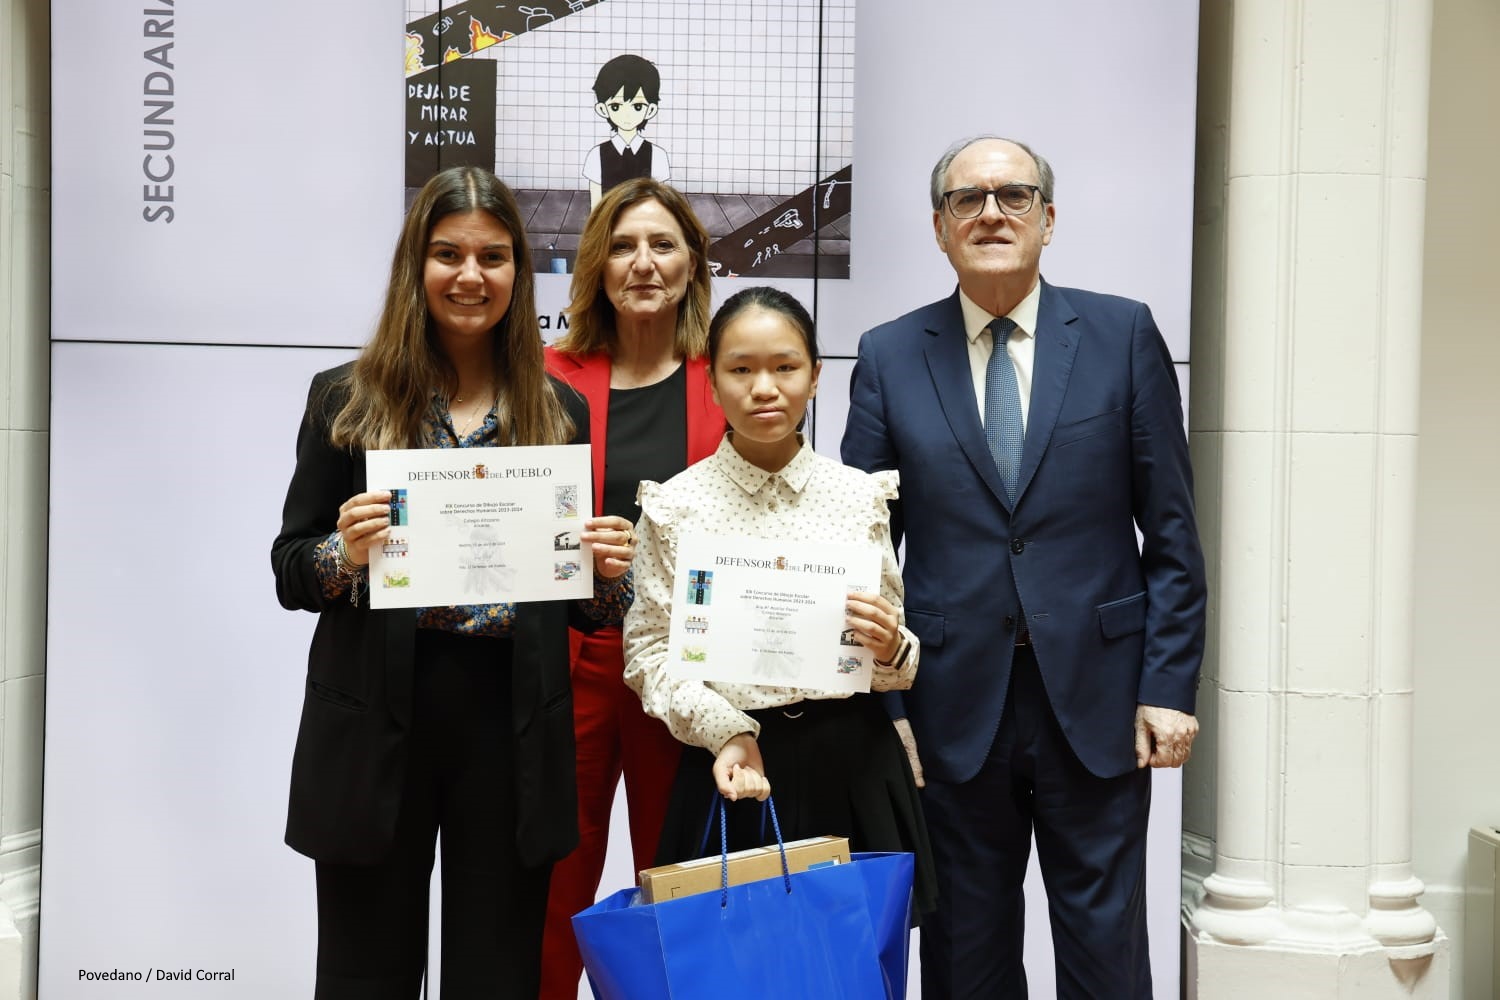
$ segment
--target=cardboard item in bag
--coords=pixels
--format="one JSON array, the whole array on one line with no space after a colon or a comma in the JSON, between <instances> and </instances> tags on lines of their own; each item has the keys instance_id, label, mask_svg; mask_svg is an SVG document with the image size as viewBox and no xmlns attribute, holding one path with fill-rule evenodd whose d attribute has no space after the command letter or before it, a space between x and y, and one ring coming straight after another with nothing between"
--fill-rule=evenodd
<instances>
[{"instance_id":1,"label":"cardboard item in bag","mask_svg":"<svg viewBox=\"0 0 1500 1000\"><path fill-rule=\"evenodd\" d=\"M653 903L721 889L721 856L716 854L702 859L643 870L639 874L642 903ZM785 848L788 872L796 873L830 865L849 863L851 855L848 838L825 836L786 843ZM728 854L728 881L731 886L782 876L781 857L777 847L772 845Z\"/></svg>"}]
</instances>

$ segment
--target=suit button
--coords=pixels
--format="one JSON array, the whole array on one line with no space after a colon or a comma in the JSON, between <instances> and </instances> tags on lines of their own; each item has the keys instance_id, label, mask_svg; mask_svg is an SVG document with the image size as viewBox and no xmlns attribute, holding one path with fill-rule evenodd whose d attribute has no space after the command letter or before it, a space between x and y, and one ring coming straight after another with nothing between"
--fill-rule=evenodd
<instances>
[{"instance_id":1,"label":"suit button","mask_svg":"<svg viewBox=\"0 0 1500 1000\"><path fill-rule=\"evenodd\" d=\"M1022 553L1026 543L1021 539L1017 538L1012 540L1010 545L1010 549L1013 554L1018 555Z\"/></svg>"},{"instance_id":2,"label":"suit button","mask_svg":"<svg viewBox=\"0 0 1500 1000\"><path fill-rule=\"evenodd\" d=\"M1003 621L1004 629L1008 632L1012 631L1015 626L1015 618L1011 615L1005 615Z\"/></svg>"}]
</instances>

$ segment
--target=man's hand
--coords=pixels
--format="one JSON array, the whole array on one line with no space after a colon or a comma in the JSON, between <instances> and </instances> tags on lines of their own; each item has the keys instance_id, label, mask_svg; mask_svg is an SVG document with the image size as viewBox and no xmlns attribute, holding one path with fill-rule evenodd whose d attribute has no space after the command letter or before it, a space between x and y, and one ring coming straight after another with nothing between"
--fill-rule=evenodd
<instances>
[{"instance_id":1,"label":"man's hand","mask_svg":"<svg viewBox=\"0 0 1500 1000\"><path fill-rule=\"evenodd\" d=\"M1135 747L1138 767L1179 767L1188 760L1193 742L1199 730L1198 722L1194 716L1175 710L1161 707L1138 705L1135 720Z\"/></svg>"},{"instance_id":2,"label":"man's hand","mask_svg":"<svg viewBox=\"0 0 1500 1000\"><path fill-rule=\"evenodd\" d=\"M894 725L906 754L912 771L916 787L921 788L925 787L925 783L922 766L915 738L909 720L904 718L894 719Z\"/></svg>"}]
</instances>

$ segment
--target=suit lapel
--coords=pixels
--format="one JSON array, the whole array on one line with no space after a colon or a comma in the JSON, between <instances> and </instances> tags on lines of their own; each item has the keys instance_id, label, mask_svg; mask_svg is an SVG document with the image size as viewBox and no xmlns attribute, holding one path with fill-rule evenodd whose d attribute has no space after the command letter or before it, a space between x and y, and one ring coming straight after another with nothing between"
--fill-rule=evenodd
<instances>
[{"instance_id":1,"label":"suit lapel","mask_svg":"<svg viewBox=\"0 0 1500 1000\"><path fill-rule=\"evenodd\" d=\"M1038 313L1032 383L1027 423L1017 489L1018 502L1034 475L1046 450L1059 415L1077 352L1080 331L1069 326L1078 318L1061 293L1043 281Z\"/></svg>"},{"instance_id":2,"label":"suit lapel","mask_svg":"<svg viewBox=\"0 0 1500 1000\"><path fill-rule=\"evenodd\" d=\"M1000 501L1009 508L1003 486L987 444L979 414L979 404L975 396L962 311L955 291L943 314L928 329L929 338L926 347L927 362L939 402L953 435L981 478Z\"/></svg>"}]
</instances>

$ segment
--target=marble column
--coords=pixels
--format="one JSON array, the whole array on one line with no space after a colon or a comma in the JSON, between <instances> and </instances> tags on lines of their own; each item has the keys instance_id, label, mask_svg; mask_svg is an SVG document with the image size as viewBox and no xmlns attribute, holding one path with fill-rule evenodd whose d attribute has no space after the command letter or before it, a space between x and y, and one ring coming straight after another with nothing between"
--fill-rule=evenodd
<instances>
[{"instance_id":1,"label":"marble column","mask_svg":"<svg viewBox=\"0 0 1500 1000\"><path fill-rule=\"evenodd\" d=\"M1419 900L1424 887L1411 867L1412 581L1431 0L1242 0L1203 6L1191 427L1213 594L1204 689L1212 735L1187 776L1185 826L1187 995L1197 997L1447 997L1447 941Z\"/></svg>"}]
</instances>

